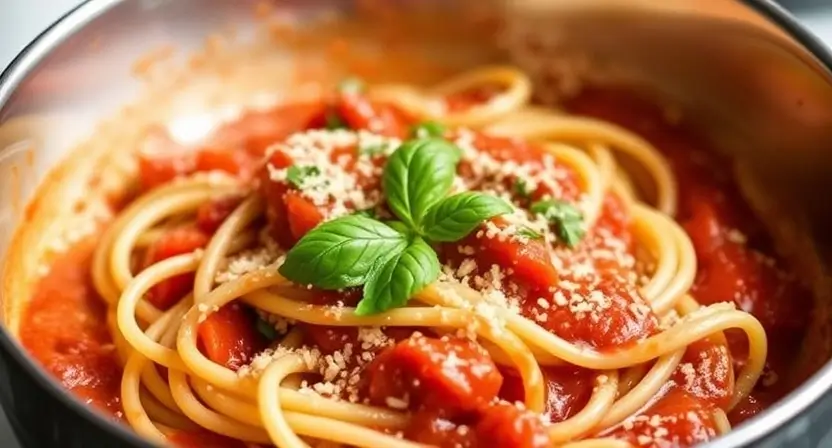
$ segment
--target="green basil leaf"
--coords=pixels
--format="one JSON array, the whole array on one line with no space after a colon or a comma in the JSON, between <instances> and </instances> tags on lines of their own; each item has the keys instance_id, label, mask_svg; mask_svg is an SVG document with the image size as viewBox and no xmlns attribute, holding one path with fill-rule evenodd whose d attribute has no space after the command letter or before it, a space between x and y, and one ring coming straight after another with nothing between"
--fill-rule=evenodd
<instances>
[{"instance_id":1,"label":"green basil leaf","mask_svg":"<svg viewBox=\"0 0 832 448\"><path fill-rule=\"evenodd\" d=\"M445 126L440 123L433 121L426 121L413 126L411 129L411 137L416 138L428 138L433 137L442 138L446 130Z\"/></svg>"},{"instance_id":2,"label":"green basil leaf","mask_svg":"<svg viewBox=\"0 0 832 448\"><path fill-rule=\"evenodd\" d=\"M389 221L384 223L401 234L408 236L413 234L413 231L406 225L400 221Z\"/></svg>"},{"instance_id":3,"label":"green basil leaf","mask_svg":"<svg viewBox=\"0 0 832 448\"><path fill-rule=\"evenodd\" d=\"M364 295L354 312L358 315L368 315L383 312L393 308L404 306L410 298L438 278L440 271L440 263L434 250L421 237L416 237L407 248L391 257L370 276L364 288Z\"/></svg>"},{"instance_id":4,"label":"green basil leaf","mask_svg":"<svg viewBox=\"0 0 832 448\"><path fill-rule=\"evenodd\" d=\"M419 229L422 220L429 209L449 192L453 182L459 157L458 148L446 141L438 139L418 139L405 142L391 155L385 166L382 180L389 207L397 217L413 229Z\"/></svg>"},{"instance_id":5,"label":"green basil leaf","mask_svg":"<svg viewBox=\"0 0 832 448\"><path fill-rule=\"evenodd\" d=\"M512 207L503 200L494 196L478 192L464 192L445 198L429 210L423 224L425 236L433 241L444 242L451 242L456 241L466 236L482 222L496 216L512 212Z\"/></svg>"},{"instance_id":6,"label":"green basil leaf","mask_svg":"<svg viewBox=\"0 0 832 448\"><path fill-rule=\"evenodd\" d=\"M377 219L378 217L374 209L372 208L369 208L361 210L357 210L352 214L355 215L361 216L372 219Z\"/></svg>"},{"instance_id":7,"label":"green basil leaf","mask_svg":"<svg viewBox=\"0 0 832 448\"><path fill-rule=\"evenodd\" d=\"M323 289L338 289L364 284L378 262L401 252L407 245L407 238L392 228L378 221L358 215L349 215L319 225L308 233L287 253L285 261L279 269L280 274L294 282L302 284L310 284Z\"/></svg>"},{"instance_id":8,"label":"green basil leaf","mask_svg":"<svg viewBox=\"0 0 832 448\"><path fill-rule=\"evenodd\" d=\"M295 187L301 189L304 183L307 178L320 175L320 171L318 167L314 166L302 166L292 165L287 170L287 181Z\"/></svg>"},{"instance_id":9,"label":"green basil leaf","mask_svg":"<svg viewBox=\"0 0 832 448\"><path fill-rule=\"evenodd\" d=\"M569 203L563 201L551 200L544 200L533 203L530 208L530 212L542 215L555 226L559 238L569 246L573 247L578 244L585 234L583 226L583 217L581 212L576 207Z\"/></svg>"},{"instance_id":10,"label":"green basil leaf","mask_svg":"<svg viewBox=\"0 0 832 448\"><path fill-rule=\"evenodd\" d=\"M256 328L259 333L263 335L266 339L270 341L274 341L277 337L277 331L274 326L265 320L258 317L256 324Z\"/></svg>"}]
</instances>

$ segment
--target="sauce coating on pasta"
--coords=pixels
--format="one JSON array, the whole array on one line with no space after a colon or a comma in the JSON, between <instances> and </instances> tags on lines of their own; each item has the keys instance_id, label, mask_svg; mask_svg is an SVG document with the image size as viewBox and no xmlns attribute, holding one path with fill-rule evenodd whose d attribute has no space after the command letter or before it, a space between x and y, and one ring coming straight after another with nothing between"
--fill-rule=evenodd
<instances>
[{"instance_id":1,"label":"sauce coating on pasta","mask_svg":"<svg viewBox=\"0 0 832 448\"><path fill-rule=\"evenodd\" d=\"M21 342L68 390L120 420L133 408L158 424L147 427L129 412L126 420L144 435L175 446L237 446L325 441L364 446L415 446L411 442L443 447L543 447L583 439L615 439L639 446L690 446L718 437L728 420L736 424L762 409L788 389L769 379L784 376L807 319L806 295L775 255L763 232L703 144L649 106L622 93L591 90L567 104L572 113L597 117L623 126L663 152L679 185L677 218L692 244L698 269L684 280L681 248L670 263L661 254L677 247L672 219L641 204L623 176L602 169L591 137L585 145L494 133L509 113L493 119L489 126L453 127L423 119L417 112L361 91L341 89L329 98L242 114L195 147L183 146L158 129L150 132L139 156L139 196L132 205L168 187L171 195L206 192L207 199L156 221L143 231L148 240L133 247L127 270L136 278L161 265L191 266L156 281L136 298L150 315L172 317L157 337L133 334L122 321L135 318L150 336L155 326L111 305L109 311L91 276L111 277L91 263L95 249L120 262L101 241L88 240L57 256L24 312ZM130 349L121 356L142 358L157 380L136 392L169 412L164 415L133 401L122 403L121 388L130 381L116 348L120 341ZM490 83L440 98L446 114L462 115L490 105L506 89ZM679 345L664 336L709 313L730 323ZM723 306L697 308L729 301L759 320L775 347L759 384L752 390L762 364L753 318ZM236 191L210 195L210 187L186 183L207 172L224 172ZM225 247L204 295L196 291L214 244ZM335 261L310 256L296 270L291 259L312 242ZM337 222L369 222L379 238L346 255L349 246L374 239L367 228L334 227ZM448 189L419 210L420 193L446 181ZM173 359L145 353L143 337L170 350ZM328 276L319 266L335 270L366 263L366 270ZM667 290L677 310L657 309L655 302ZM399 183L411 200L405 207L391 199ZM262 377L281 385L280 399L259 383ZM222 425L198 429L210 411ZM308 428L327 424L340 425L328 435ZM291 281L305 270L315 273L310 282ZM112 326L120 327L126 340L112 342ZM191 378L191 386L174 387L180 374ZM238 292L229 300L214 302L225 290ZM448 200L446 216L432 211ZM377 249L384 247L367 263L361 257ZM433 152L421 162L417 151ZM189 396L196 404L179 409ZM335 237L341 249L325 245ZM444 157L454 166L435 165ZM414 289L402 299L400 290Z\"/></svg>"}]
</instances>

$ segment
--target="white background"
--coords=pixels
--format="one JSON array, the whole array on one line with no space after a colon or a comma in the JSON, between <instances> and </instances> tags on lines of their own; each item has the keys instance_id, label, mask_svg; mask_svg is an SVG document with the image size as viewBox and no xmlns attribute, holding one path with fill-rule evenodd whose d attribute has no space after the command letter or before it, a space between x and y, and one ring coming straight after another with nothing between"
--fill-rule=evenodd
<instances>
[{"instance_id":1,"label":"white background","mask_svg":"<svg viewBox=\"0 0 832 448\"><path fill-rule=\"evenodd\" d=\"M0 0L0 69L4 68L25 45L34 38L43 30L69 10L83 1L77 0Z\"/></svg>"}]
</instances>

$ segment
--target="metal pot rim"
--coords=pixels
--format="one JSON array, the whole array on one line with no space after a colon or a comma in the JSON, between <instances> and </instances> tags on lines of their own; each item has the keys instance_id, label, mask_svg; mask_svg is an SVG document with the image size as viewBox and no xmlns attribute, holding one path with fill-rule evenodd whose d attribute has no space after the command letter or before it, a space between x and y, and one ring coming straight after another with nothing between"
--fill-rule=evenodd
<instances>
[{"instance_id":1,"label":"metal pot rim","mask_svg":"<svg viewBox=\"0 0 832 448\"><path fill-rule=\"evenodd\" d=\"M20 84L57 45L95 19L123 1L121 0L86 0L59 18L26 46L0 74L0 111L4 107ZM787 396L763 413L709 444L714 447L736 447L748 445L772 433L807 410L832 388L832 360ZM102 430L115 436L136 447L149 447L153 446L126 426L107 419L90 407L82 403L65 390L25 353L24 349L14 336L4 326L0 325L0 348L10 355L42 387L73 412L77 413ZM810 52L826 70L832 73L832 53L820 39L799 23L795 17L771 0L738 0L772 22ZM14 415L9 415L10 420L14 421Z\"/></svg>"}]
</instances>

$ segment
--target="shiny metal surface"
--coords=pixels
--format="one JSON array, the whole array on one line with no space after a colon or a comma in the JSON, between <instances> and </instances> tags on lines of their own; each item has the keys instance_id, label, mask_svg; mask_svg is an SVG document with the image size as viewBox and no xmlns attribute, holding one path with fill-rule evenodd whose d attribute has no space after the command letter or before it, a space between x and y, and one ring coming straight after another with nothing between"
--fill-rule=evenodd
<instances>
[{"instance_id":1,"label":"shiny metal surface","mask_svg":"<svg viewBox=\"0 0 832 448\"><path fill-rule=\"evenodd\" d=\"M677 106L684 116L696 122L723 150L741 158L762 187L765 197L785 205L782 214L795 222L789 238L817 255L820 277L815 288L827 299L829 273L832 215L827 199L832 186L832 96L831 55L784 12L769 1L700 0L507 0L505 16L509 29L514 30L511 58L531 71L542 84L553 72L643 90ZM207 34L231 23L242 29L251 26L254 0L91 0L66 17L29 48L0 79L0 254L5 254L13 230L20 223L24 205L46 173L78 141L92 131L94 124L136 96L140 86L130 75L132 63L151 48L174 42L183 51L199 47ZM820 400L832 387L832 364L828 364L775 408L713 443L717 446L779 446L794 442L832 406L832 398ZM819 347L806 355L807 362L828 360L832 341L832 301L821 301L812 330ZM19 347L2 329L0 343L35 374L42 385L67 403L66 396L22 355ZM298 1L281 3L286 8L336 7L351 12L352 1ZM111 434L136 439L77 404L68 404ZM405 6L416 1L399 0L396 5ZM34 159L28 160L29 150L34 149Z\"/></svg>"}]
</instances>

